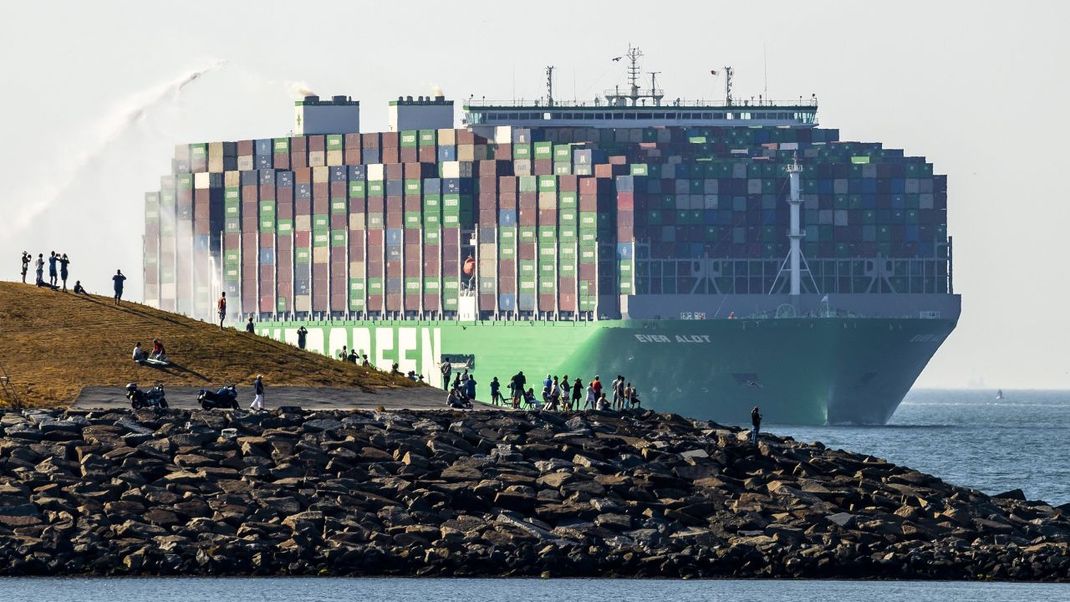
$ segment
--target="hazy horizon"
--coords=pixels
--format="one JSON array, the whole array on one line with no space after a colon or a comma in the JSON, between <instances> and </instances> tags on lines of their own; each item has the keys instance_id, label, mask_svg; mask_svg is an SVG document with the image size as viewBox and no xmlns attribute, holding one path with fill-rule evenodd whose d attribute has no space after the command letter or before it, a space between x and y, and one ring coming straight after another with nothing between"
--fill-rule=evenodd
<instances>
[{"instance_id":1,"label":"hazy horizon","mask_svg":"<svg viewBox=\"0 0 1070 602\"><path fill-rule=\"evenodd\" d=\"M969 5L913 2L878 5L849 2L730 4L546 1L520 8L507 3L286 3L169 5L126 0L79 4L48 2L11 6L0 30L8 92L0 101L10 131L0 151L5 187L0 204L7 222L0 246L0 280L18 279L18 253L57 250L72 255L71 274L93 291L107 291L114 269L123 268L131 297L140 299L144 192L157 189L177 143L281 136L290 131L295 90L303 85L323 95L345 94L361 100L362 130L386 130L386 102L400 95L423 95L439 85L449 98L536 98L544 94L544 65L555 65L555 97L589 99L624 79L623 64L610 61L632 43L643 47L643 71L661 71L657 81L670 97L721 99L724 82L708 72L732 64L736 98L818 96L820 126L838 129L843 140L876 141L928 159L949 181L948 231L954 238L954 288L964 297L960 324L918 380L918 388L1070 389L1070 313L1062 310L1070 290L1060 241L1070 221L1061 167L1070 144L1070 126L1059 111L1070 103L1070 86L1064 81L1070 45L1062 29L1070 10L1059 2Z\"/></svg>"}]
</instances>

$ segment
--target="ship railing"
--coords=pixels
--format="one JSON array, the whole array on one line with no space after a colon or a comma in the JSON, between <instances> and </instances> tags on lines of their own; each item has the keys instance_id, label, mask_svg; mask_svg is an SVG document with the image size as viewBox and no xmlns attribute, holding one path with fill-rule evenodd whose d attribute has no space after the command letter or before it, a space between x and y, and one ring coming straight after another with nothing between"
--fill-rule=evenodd
<instances>
[{"instance_id":1,"label":"ship railing","mask_svg":"<svg viewBox=\"0 0 1070 602\"><path fill-rule=\"evenodd\" d=\"M817 97L800 97L791 100L758 98L736 99L727 104L724 99L713 100L707 99L685 99L681 98L665 100L660 104L625 105L628 107L645 108L659 108L690 107L716 109L730 111L745 108L771 108L816 109L818 105ZM470 98L464 102L464 109L503 108L535 108L546 109L569 108L622 108L622 105L610 103L602 99L595 99L590 101L568 100L554 100L552 104L547 104L545 99L526 100L528 99L494 100Z\"/></svg>"}]
</instances>

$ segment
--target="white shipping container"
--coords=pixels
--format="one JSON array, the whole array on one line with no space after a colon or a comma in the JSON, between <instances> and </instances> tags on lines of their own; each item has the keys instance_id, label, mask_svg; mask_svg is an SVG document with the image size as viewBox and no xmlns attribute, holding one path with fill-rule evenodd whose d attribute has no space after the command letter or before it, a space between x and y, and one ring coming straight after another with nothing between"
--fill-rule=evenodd
<instances>
[{"instance_id":1,"label":"white shipping container","mask_svg":"<svg viewBox=\"0 0 1070 602\"><path fill-rule=\"evenodd\" d=\"M210 189L210 178L209 173L205 172L199 172L194 174L194 189Z\"/></svg>"},{"instance_id":2,"label":"white shipping container","mask_svg":"<svg viewBox=\"0 0 1070 602\"><path fill-rule=\"evenodd\" d=\"M384 164L368 164L366 167L366 175L368 181L384 181Z\"/></svg>"},{"instance_id":3,"label":"white shipping container","mask_svg":"<svg viewBox=\"0 0 1070 602\"><path fill-rule=\"evenodd\" d=\"M460 161L445 161L440 164L442 169L441 178L460 178Z\"/></svg>"},{"instance_id":4,"label":"white shipping container","mask_svg":"<svg viewBox=\"0 0 1070 602\"><path fill-rule=\"evenodd\" d=\"M494 136L494 141L499 144L512 144L512 126L496 126Z\"/></svg>"},{"instance_id":5,"label":"white shipping container","mask_svg":"<svg viewBox=\"0 0 1070 602\"><path fill-rule=\"evenodd\" d=\"M306 232L311 230L311 216L307 215L297 215L294 219L295 230L302 232Z\"/></svg>"}]
</instances>

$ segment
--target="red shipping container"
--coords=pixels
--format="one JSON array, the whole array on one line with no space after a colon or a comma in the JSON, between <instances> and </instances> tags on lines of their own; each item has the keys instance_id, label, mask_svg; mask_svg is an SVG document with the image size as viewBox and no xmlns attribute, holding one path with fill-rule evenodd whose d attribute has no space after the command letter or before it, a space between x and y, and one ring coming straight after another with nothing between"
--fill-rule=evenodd
<instances>
[{"instance_id":1,"label":"red shipping container","mask_svg":"<svg viewBox=\"0 0 1070 602\"><path fill-rule=\"evenodd\" d=\"M377 131L373 133L368 133L360 134L361 140L361 147L367 149L375 149L380 147L380 135Z\"/></svg>"},{"instance_id":2,"label":"red shipping container","mask_svg":"<svg viewBox=\"0 0 1070 602\"><path fill-rule=\"evenodd\" d=\"M539 307L540 311L551 311L555 309L556 301L556 296L551 293L541 293L538 295Z\"/></svg>"},{"instance_id":3,"label":"red shipping container","mask_svg":"<svg viewBox=\"0 0 1070 602\"><path fill-rule=\"evenodd\" d=\"M260 240L260 244L261 248L270 248L274 247L275 243L275 235L272 233L261 233L259 236Z\"/></svg>"},{"instance_id":4,"label":"red shipping container","mask_svg":"<svg viewBox=\"0 0 1070 602\"><path fill-rule=\"evenodd\" d=\"M384 300L383 294L369 294L367 302L367 311L372 312L377 312L382 311Z\"/></svg>"},{"instance_id":5,"label":"red shipping container","mask_svg":"<svg viewBox=\"0 0 1070 602\"><path fill-rule=\"evenodd\" d=\"M350 166L362 165L362 154L360 148L345 148L343 161L345 165Z\"/></svg>"},{"instance_id":6,"label":"red shipping container","mask_svg":"<svg viewBox=\"0 0 1070 602\"><path fill-rule=\"evenodd\" d=\"M291 150L289 157L290 168L295 170L300 169L308 168L308 163L307 152Z\"/></svg>"},{"instance_id":7,"label":"red shipping container","mask_svg":"<svg viewBox=\"0 0 1070 602\"><path fill-rule=\"evenodd\" d=\"M474 144L476 140L474 134L471 130L463 129L457 129L456 132L456 144Z\"/></svg>"},{"instance_id":8,"label":"red shipping container","mask_svg":"<svg viewBox=\"0 0 1070 602\"><path fill-rule=\"evenodd\" d=\"M305 248L309 247L311 238L311 233L308 231L296 231L294 235L294 242L296 247L301 248Z\"/></svg>"},{"instance_id":9,"label":"red shipping container","mask_svg":"<svg viewBox=\"0 0 1070 602\"><path fill-rule=\"evenodd\" d=\"M558 190L562 192L576 192L578 188L578 180L577 176L571 175L563 175L558 177Z\"/></svg>"},{"instance_id":10,"label":"red shipping container","mask_svg":"<svg viewBox=\"0 0 1070 602\"><path fill-rule=\"evenodd\" d=\"M427 147L420 147L418 154L418 159L421 163L434 164L437 162L437 152L435 146L429 146Z\"/></svg>"},{"instance_id":11,"label":"red shipping container","mask_svg":"<svg viewBox=\"0 0 1070 602\"><path fill-rule=\"evenodd\" d=\"M307 135L308 145L308 150L313 152L325 150L325 135Z\"/></svg>"},{"instance_id":12,"label":"red shipping container","mask_svg":"<svg viewBox=\"0 0 1070 602\"><path fill-rule=\"evenodd\" d=\"M381 155L380 161L384 164L396 164L400 162L399 148L395 147L384 147L380 149Z\"/></svg>"},{"instance_id":13,"label":"red shipping container","mask_svg":"<svg viewBox=\"0 0 1070 602\"><path fill-rule=\"evenodd\" d=\"M256 282L255 278L246 278L242 280L241 295L241 312L245 314L255 313L257 311L258 303Z\"/></svg>"},{"instance_id":14,"label":"red shipping container","mask_svg":"<svg viewBox=\"0 0 1070 602\"><path fill-rule=\"evenodd\" d=\"M401 295L400 293L386 293L386 311L402 311Z\"/></svg>"},{"instance_id":15,"label":"red shipping container","mask_svg":"<svg viewBox=\"0 0 1070 602\"><path fill-rule=\"evenodd\" d=\"M399 160L403 163L407 163L418 162L419 158L417 147L403 147L399 149Z\"/></svg>"},{"instance_id":16,"label":"red shipping container","mask_svg":"<svg viewBox=\"0 0 1070 602\"><path fill-rule=\"evenodd\" d=\"M312 169L306 166L301 166L303 167L293 169L294 175L294 180L295 184L310 184L312 180Z\"/></svg>"},{"instance_id":17,"label":"red shipping container","mask_svg":"<svg viewBox=\"0 0 1070 602\"><path fill-rule=\"evenodd\" d=\"M577 312L576 295L573 293L561 293L559 300L559 311L568 312Z\"/></svg>"},{"instance_id":18,"label":"red shipping container","mask_svg":"<svg viewBox=\"0 0 1070 602\"><path fill-rule=\"evenodd\" d=\"M288 280L284 281L280 280L277 285L278 298L285 299L289 301L292 297L292 283ZM289 307L289 304L286 306Z\"/></svg>"},{"instance_id":19,"label":"red shipping container","mask_svg":"<svg viewBox=\"0 0 1070 602\"><path fill-rule=\"evenodd\" d=\"M550 159L536 159L533 163L533 175L553 175L553 161Z\"/></svg>"},{"instance_id":20,"label":"red shipping container","mask_svg":"<svg viewBox=\"0 0 1070 602\"><path fill-rule=\"evenodd\" d=\"M426 293L423 296L424 311L438 311L440 307L440 300L438 294Z\"/></svg>"},{"instance_id":21,"label":"red shipping container","mask_svg":"<svg viewBox=\"0 0 1070 602\"><path fill-rule=\"evenodd\" d=\"M580 280L592 281L594 279L596 272L596 264L580 263L578 266L578 274Z\"/></svg>"},{"instance_id":22,"label":"red shipping container","mask_svg":"<svg viewBox=\"0 0 1070 602\"><path fill-rule=\"evenodd\" d=\"M513 149L511 144L503 144L505 143L496 145L494 152L494 159L501 161L511 161Z\"/></svg>"},{"instance_id":23,"label":"red shipping container","mask_svg":"<svg viewBox=\"0 0 1070 602\"><path fill-rule=\"evenodd\" d=\"M273 158L273 167L277 170L290 170L290 155L286 153L274 153Z\"/></svg>"},{"instance_id":24,"label":"red shipping container","mask_svg":"<svg viewBox=\"0 0 1070 602\"><path fill-rule=\"evenodd\" d=\"M527 244L522 244L518 245L517 254L519 259L528 261L536 259L536 253L535 246L529 243Z\"/></svg>"},{"instance_id":25,"label":"red shipping container","mask_svg":"<svg viewBox=\"0 0 1070 602\"><path fill-rule=\"evenodd\" d=\"M344 293L338 293L332 292L330 299L331 312L345 312L348 308L347 295Z\"/></svg>"},{"instance_id":26,"label":"red shipping container","mask_svg":"<svg viewBox=\"0 0 1070 602\"><path fill-rule=\"evenodd\" d=\"M381 148L399 148L399 132L381 132Z\"/></svg>"}]
</instances>

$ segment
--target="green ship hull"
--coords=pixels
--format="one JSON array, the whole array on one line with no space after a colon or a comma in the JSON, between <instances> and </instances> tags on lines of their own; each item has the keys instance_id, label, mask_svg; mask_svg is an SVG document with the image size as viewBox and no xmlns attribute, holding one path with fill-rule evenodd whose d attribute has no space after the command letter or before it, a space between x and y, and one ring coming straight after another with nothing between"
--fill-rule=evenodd
<instances>
[{"instance_id":1,"label":"green ship hull","mask_svg":"<svg viewBox=\"0 0 1070 602\"><path fill-rule=\"evenodd\" d=\"M496 376L506 392L510 377L522 369L529 385L539 391L546 374L581 378L585 384L597 374L606 384L619 373L636 386L645 407L728 423L745 423L753 406L759 404L768 423L813 424L885 424L934 353L956 325L950 318L791 318L691 320L603 320L587 322L517 321L400 321L260 322L257 333L297 345L299 326L307 327L306 350L334 355L345 346L367 356L375 367L388 371L395 362L403 373L414 371L434 386L442 386L438 364L445 358L459 369L465 364L476 379L479 400L489 401L489 382Z\"/></svg>"}]
</instances>

